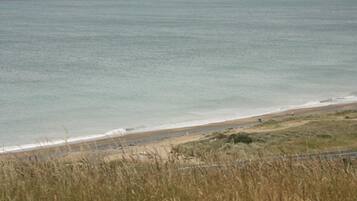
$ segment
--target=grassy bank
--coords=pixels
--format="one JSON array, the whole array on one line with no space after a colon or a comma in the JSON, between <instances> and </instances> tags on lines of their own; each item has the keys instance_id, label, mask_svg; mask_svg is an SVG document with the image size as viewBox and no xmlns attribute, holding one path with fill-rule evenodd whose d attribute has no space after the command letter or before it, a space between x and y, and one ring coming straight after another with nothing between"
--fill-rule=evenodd
<instances>
[{"instance_id":1,"label":"grassy bank","mask_svg":"<svg viewBox=\"0 0 357 201\"><path fill-rule=\"evenodd\" d=\"M233 158L238 159L282 155L300 154L344 150L357 150L357 111L345 111L332 114L297 117L289 117L279 121L271 120L262 123L252 128L240 130L236 130L232 129L207 135L204 139L179 145L174 148L175 153L186 158L195 158L204 161L209 161L217 157L221 160L223 158Z\"/></svg>"},{"instance_id":2,"label":"grassy bank","mask_svg":"<svg viewBox=\"0 0 357 201\"><path fill-rule=\"evenodd\" d=\"M145 160L122 150L121 155L114 160L106 160L106 152L95 152L79 154L71 159L67 157L58 157L51 159L43 155L40 157L32 156L17 158L10 155L0 158L0 200L7 201L77 201L150 200L154 201L161 200L202 200L209 201L217 200L266 201L310 201L314 200L333 201L357 201L357 162L344 158L336 158L332 160L296 160L276 157L283 155L357 149L357 111L344 111L339 113L301 116L290 115L282 119L261 120L259 124L254 127L242 129L229 129L221 132L209 133L201 139L176 146L167 154L168 158L154 152L147 152ZM237 159L248 159L253 160L242 163L237 163ZM270 156L274 156L274 160L266 160Z\"/></svg>"}]
</instances>

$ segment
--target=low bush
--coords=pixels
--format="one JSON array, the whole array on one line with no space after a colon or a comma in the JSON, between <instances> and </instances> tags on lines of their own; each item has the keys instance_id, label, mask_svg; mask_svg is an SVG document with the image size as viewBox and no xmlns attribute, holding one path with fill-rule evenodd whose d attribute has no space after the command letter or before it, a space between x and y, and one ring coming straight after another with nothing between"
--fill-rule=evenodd
<instances>
[{"instance_id":1,"label":"low bush","mask_svg":"<svg viewBox=\"0 0 357 201\"><path fill-rule=\"evenodd\" d=\"M253 142L253 140L248 134L244 133L240 133L236 134L232 134L228 137L228 141L231 142L235 143L234 144L238 143L242 143L249 144Z\"/></svg>"}]
</instances>

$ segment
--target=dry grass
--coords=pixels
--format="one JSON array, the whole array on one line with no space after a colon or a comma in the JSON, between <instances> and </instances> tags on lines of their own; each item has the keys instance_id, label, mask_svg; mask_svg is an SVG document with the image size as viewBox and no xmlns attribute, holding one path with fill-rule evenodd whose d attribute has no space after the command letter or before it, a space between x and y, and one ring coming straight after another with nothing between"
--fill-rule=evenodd
<instances>
[{"instance_id":1,"label":"dry grass","mask_svg":"<svg viewBox=\"0 0 357 201\"><path fill-rule=\"evenodd\" d=\"M78 161L67 162L54 160L44 162L38 161L4 160L0 162L0 200L9 201L47 201L51 200L76 201L90 200L95 201L130 200L203 200L207 201L216 200L269 201L278 200L295 201L310 200L337 201L357 201L357 170L353 165L340 161L297 161L281 160L261 162L257 161L238 166L226 165L211 167L206 162L205 167L184 168L186 165L174 158L167 160L161 160L157 155L152 155L152 161L144 162L134 159L128 159L111 162L105 162L101 158L91 157L84 157Z\"/></svg>"},{"instance_id":2,"label":"dry grass","mask_svg":"<svg viewBox=\"0 0 357 201\"><path fill-rule=\"evenodd\" d=\"M231 130L221 133L216 133L200 141L187 143L177 146L172 153L167 153L163 159L163 155L151 150L146 153L147 160L143 160L137 155L124 152L116 156L115 160L106 160L111 157L104 152L75 153L61 157L51 159L45 155L28 157L31 159L4 157L0 158L0 201L80 201L149 200L156 201L163 200L167 201L192 200L216 201L225 200L254 201L357 201L357 165L355 161L337 159L333 161L323 160L297 160L275 159L267 160L257 157L258 153L297 153L337 148L357 148L357 111L347 111L331 115L291 118L280 121L270 121L258 126L243 136L231 135L238 131ZM237 163L237 159L251 155L255 157L254 161Z\"/></svg>"}]
</instances>

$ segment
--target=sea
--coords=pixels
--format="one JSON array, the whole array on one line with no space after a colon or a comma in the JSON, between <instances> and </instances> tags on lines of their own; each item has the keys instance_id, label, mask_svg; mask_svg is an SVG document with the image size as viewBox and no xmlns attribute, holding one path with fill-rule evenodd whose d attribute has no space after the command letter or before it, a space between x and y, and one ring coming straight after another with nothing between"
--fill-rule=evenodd
<instances>
[{"instance_id":1,"label":"sea","mask_svg":"<svg viewBox=\"0 0 357 201\"><path fill-rule=\"evenodd\" d=\"M17 147L32 147L45 143L84 140L107 136L113 130L136 131L189 126L221 121L292 108L357 101L357 0L351 0L61 0L0 0L0 150L13 150Z\"/></svg>"}]
</instances>

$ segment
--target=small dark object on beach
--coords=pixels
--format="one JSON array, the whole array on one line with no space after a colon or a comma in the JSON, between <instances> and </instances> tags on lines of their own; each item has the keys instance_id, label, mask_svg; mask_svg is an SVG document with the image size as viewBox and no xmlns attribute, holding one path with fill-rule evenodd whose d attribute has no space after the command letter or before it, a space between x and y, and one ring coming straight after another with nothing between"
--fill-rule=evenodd
<instances>
[{"instance_id":1,"label":"small dark object on beach","mask_svg":"<svg viewBox=\"0 0 357 201\"><path fill-rule=\"evenodd\" d=\"M249 144L253 142L253 139L246 134L244 133L241 133L237 134L233 134L228 137L228 141L231 142L235 143L234 144L238 143L242 143Z\"/></svg>"},{"instance_id":2,"label":"small dark object on beach","mask_svg":"<svg viewBox=\"0 0 357 201\"><path fill-rule=\"evenodd\" d=\"M263 121L260 117L258 120L259 123L262 123Z\"/></svg>"},{"instance_id":3,"label":"small dark object on beach","mask_svg":"<svg viewBox=\"0 0 357 201\"><path fill-rule=\"evenodd\" d=\"M349 116L345 116L345 119L350 119L350 117Z\"/></svg>"}]
</instances>

